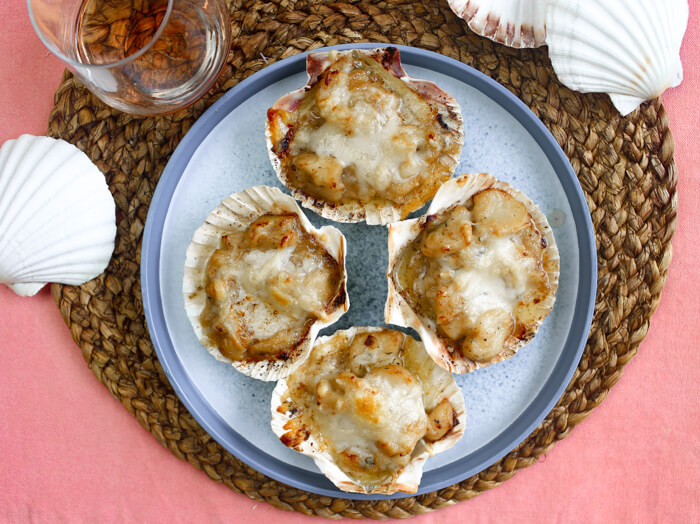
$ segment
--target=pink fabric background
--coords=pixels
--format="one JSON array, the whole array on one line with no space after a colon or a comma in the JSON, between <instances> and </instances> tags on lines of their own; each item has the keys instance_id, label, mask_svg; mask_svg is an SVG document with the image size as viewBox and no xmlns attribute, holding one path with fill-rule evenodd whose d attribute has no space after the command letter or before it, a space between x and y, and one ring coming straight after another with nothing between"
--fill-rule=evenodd
<instances>
[{"instance_id":1,"label":"pink fabric background","mask_svg":"<svg viewBox=\"0 0 700 524\"><path fill-rule=\"evenodd\" d=\"M503 485L472 500L416 518L414 522L659 522L697 522L700 518L700 448L698 434L699 407L700 273L700 150L698 146L700 83L700 0L691 0L691 17L682 51L685 83L663 95L674 135L679 176L679 218L669 279L648 336L605 403L535 466L522 471ZM0 522L262 522L280 520L291 523L310 520L298 514L284 513L264 503L255 502L216 483L157 443L91 374L46 288L33 298L20 298L0 285ZM25 133L44 134L54 92L64 69L32 32L24 0L0 1L0 50L0 142Z\"/></svg>"}]
</instances>

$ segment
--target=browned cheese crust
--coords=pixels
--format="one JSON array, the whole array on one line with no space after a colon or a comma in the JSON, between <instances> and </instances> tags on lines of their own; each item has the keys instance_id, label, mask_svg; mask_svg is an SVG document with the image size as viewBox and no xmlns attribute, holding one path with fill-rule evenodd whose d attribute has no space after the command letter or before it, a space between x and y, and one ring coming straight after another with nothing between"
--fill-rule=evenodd
<instances>
[{"instance_id":1,"label":"browned cheese crust","mask_svg":"<svg viewBox=\"0 0 700 524\"><path fill-rule=\"evenodd\" d=\"M551 310L551 301L544 300L553 293L548 274L557 270L557 260L550 257L546 240L524 205L504 190L490 188L477 193L463 205L455 205L439 214L428 217L420 234L401 254L391 276L397 289L415 312L433 322L439 336L453 354L481 363L488 362L500 355L507 357L524 342L532 338L542 320Z\"/></svg>"},{"instance_id":2,"label":"browned cheese crust","mask_svg":"<svg viewBox=\"0 0 700 524\"><path fill-rule=\"evenodd\" d=\"M423 345L399 331L384 329L370 332L360 332L351 337L341 333L317 346L307 361L287 379L288 395L277 409L281 413L292 412L296 415L287 424L281 439L287 446L297 447L312 434L341 470L353 480L367 487L390 483L410 461L415 448L421 440L436 441L445 437L457 423L455 411L445 396L430 400L434 405L424 405L423 383L429 383L433 369L426 369L416 364L419 352L424 353Z\"/></svg>"},{"instance_id":3,"label":"browned cheese crust","mask_svg":"<svg viewBox=\"0 0 700 524\"><path fill-rule=\"evenodd\" d=\"M461 138L445 122L445 107L441 112L433 98L439 90L435 88L419 93L397 77L392 60L380 62L358 51L342 54L323 71L294 107L276 107L269 110L268 121L273 153L280 161L281 181L295 192L296 196L316 207L348 205L357 210L355 218L362 218L365 208L397 207L403 217L425 204L452 174L461 150Z\"/></svg>"},{"instance_id":4,"label":"browned cheese crust","mask_svg":"<svg viewBox=\"0 0 700 524\"><path fill-rule=\"evenodd\" d=\"M287 360L306 338L315 320L330 313L337 305L334 299L341 293L342 279L340 265L314 237L303 228L296 214L268 214L260 217L243 230L227 234L222 238L220 248L213 253L206 267L205 287L206 293L206 305L200 317L205 336L218 348L222 355L234 361L254 362L274 359Z\"/></svg>"}]
</instances>

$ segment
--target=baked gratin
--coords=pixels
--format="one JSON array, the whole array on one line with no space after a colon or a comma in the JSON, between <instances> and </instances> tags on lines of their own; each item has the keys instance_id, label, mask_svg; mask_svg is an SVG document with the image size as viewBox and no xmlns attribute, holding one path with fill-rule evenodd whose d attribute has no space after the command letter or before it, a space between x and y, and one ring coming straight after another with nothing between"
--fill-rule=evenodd
<instances>
[{"instance_id":1,"label":"baked gratin","mask_svg":"<svg viewBox=\"0 0 700 524\"><path fill-rule=\"evenodd\" d=\"M346 275L344 264L345 240L336 228L328 227L317 230L310 224L293 199L275 188L256 186L226 199L196 232L188 249L183 288L188 316L201 343L217 358L230 363L246 374L264 380L275 380L290 373L308 355L318 330L338 319L349 307L345 285Z\"/></svg>"},{"instance_id":2,"label":"baked gratin","mask_svg":"<svg viewBox=\"0 0 700 524\"><path fill-rule=\"evenodd\" d=\"M532 338L553 307L559 274L559 257L554 237L545 217L530 199L521 192L487 174L457 176L442 186L424 217L391 225L389 235L388 297L385 312L387 322L417 329L428 351L443 368L455 373L463 373L509 358Z\"/></svg>"},{"instance_id":3,"label":"baked gratin","mask_svg":"<svg viewBox=\"0 0 700 524\"><path fill-rule=\"evenodd\" d=\"M463 396L452 375L437 366L425 351L423 345L409 336L391 329L356 327L317 340L309 358L291 375L277 384L272 396L272 428L283 444L313 458L320 470L341 490L359 493L376 493L415 492L420 482L424 462L428 457L452 447L463 436L466 417Z\"/></svg>"},{"instance_id":4,"label":"baked gratin","mask_svg":"<svg viewBox=\"0 0 700 524\"><path fill-rule=\"evenodd\" d=\"M453 97L441 90L433 83L408 77L400 63L399 50L390 47L380 49L336 51L309 54L307 58L308 83L304 87L281 98L267 111L266 132L269 156L279 178L305 206L330 219L345 222L365 221L369 224L383 224L399 220L429 201L442 183L451 177L458 163L464 138L464 127L459 107Z\"/></svg>"}]
</instances>

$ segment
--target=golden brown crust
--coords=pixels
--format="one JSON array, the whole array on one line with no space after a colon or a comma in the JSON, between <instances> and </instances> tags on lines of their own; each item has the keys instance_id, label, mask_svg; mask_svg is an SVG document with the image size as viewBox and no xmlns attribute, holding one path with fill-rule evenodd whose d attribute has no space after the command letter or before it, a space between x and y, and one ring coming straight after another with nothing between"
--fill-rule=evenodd
<instances>
[{"instance_id":1,"label":"golden brown crust","mask_svg":"<svg viewBox=\"0 0 700 524\"><path fill-rule=\"evenodd\" d=\"M273 359L286 360L306 338L314 321L331 307L341 285L341 271L338 263L320 244L317 239L303 229L297 215L288 214L267 214L259 217L243 230L222 237L222 246L213 253L206 268L206 305L201 315L201 321L205 334L219 349L222 355L232 360L252 362ZM254 327L253 320L248 314L250 302L269 306L272 312L280 321L279 329L264 325L264 335ZM259 269L255 263L272 263L275 253L286 252L284 267L270 274L261 282L257 282ZM302 297L312 293L316 295L311 308ZM299 271L306 264L314 264L313 270ZM241 271L232 271L232 266L237 266ZM257 310L253 306L251 314L255 315Z\"/></svg>"},{"instance_id":2,"label":"golden brown crust","mask_svg":"<svg viewBox=\"0 0 700 524\"><path fill-rule=\"evenodd\" d=\"M270 157L280 179L304 205L329 218L342 221L366 220L370 223L384 223L396 220L419 208L433 196L441 183L449 178L457 164L463 139L463 123L455 100L431 83L408 78L401 67L397 50L388 48L381 50L323 53L321 58L310 55L307 66L311 80L304 89L283 97L268 111L266 127Z\"/></svg>"},{"instance_id":3,"label":"golden brown crust","mask_svg":"<svg viewBox=\"0 0 700 524\"><path fill-rule=\"evenodd\" d=\"M452 376L437 367L430 359L420 343L398 331L378 328L354 328L319 340L311 355L303 365L274 389L272 407L273 429L285 444L313 457L321 468L339 488L349 491L375 493L392 493L398 490L413 492L417 486L423 461L428 455L450 447L460 438L464 430L464 399ZM307 440L301 427L310 433Z\"/></svg>"},{"instance_id":4,"label":"golden brown crust","mask_svg":"<svg viewBox=\"0 0 700 524\"><path fill-rule=\"evenodd\" d=\"M349 302L346 288L345 239L338 229L328 226L317 229L310 223L293 198L277 189L265 186L254 186L228 197L210 213L206 220L195 232L187 250L183 281L183 292L186 312L198 339L215 358L228 363L246 375L262 380L278 380L292 372L308 355L319 330L333 323L349 309ZM210 325L221 327L212 335L224 344L220 348L208 334L202 323L203 312L208 306L212 309L212 297L221 302L219 311L211 311ZM322 267L332 267L339 276L337 287L335 277L329 280ZM208 276L206 267L211 262Z\"/></svg>"},{"instance_id":5,"label":"golden brown crust","mask_svg":"<svg viewBox=\"0 0 700 524\"><path fill-rule=\"evenodd\" d=\"M461 176L451 180L438 192L426 216L392 225L389 233L390 267L388 272L389 290L386 308L387 322L418 329L428 351L439 364L452 372L463 373L508 358L533 337L539 326L552 308L558 281L558 254L551 231L543 215L528 198L510 186L485 174Z\"/></svg>"},{"instance_id":6,"label":"golden brown crust","mask_svg":"<svg viewBox=\"0 0 700 524\"><path fill-rule=\"evenodd\" d=\"M409 304L434 320L439 334L453 351L478 362L487 362L503 351L516 346L523 340L530 338L548 311L538 311L537 306L551 291L548 275L543 268L544 259L543 238L523 204L499 189L487 189L475 194L467 204L453 207L431 220L401 258L393 277ZM493 289L484 289L474 279L492 279ZM488 251L500 249L504 244L505 259ZM479 300L491 302L490 306L475 304ZM506 286L503 291L496 286ZM472 280L463 283L462 278ZM476 286L478 291L469 292Z\"/></svg>"}]
</instances>

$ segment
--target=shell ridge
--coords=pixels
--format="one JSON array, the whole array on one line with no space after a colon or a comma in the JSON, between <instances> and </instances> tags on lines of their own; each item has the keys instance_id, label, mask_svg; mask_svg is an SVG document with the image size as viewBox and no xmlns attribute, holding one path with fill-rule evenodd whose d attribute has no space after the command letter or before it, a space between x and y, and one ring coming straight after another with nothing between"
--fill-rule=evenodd
<instances>
[{"instance_id":1,"label":"shell ridge","mask_svg":"<svg viewBox=\"0 0 700 524\"><path fill-rule=\"evenodd\" d=\"M641 85L637 83L640 79L635 78L630 68L628 69L629 75L622 75L622 70L617 68L613 65L607 65L593 57L590 58L578 57L569 61L583 65L588 64L593 65L606 72L623 76L623 80L612 78L607 78L603 79L594 75L579 71L564 71L559 75L561 80L566 79L571 82L576 84L580 92L599 92L603 89L607 88L620 90L622 94L626 93L631 95L635 93L635 87L641 88Z\"/></svg>"},{"instance_id":2,"label":"shell ridge","mask_svg":"<svg viewBox=\"0 0 700 524\"><path fill-rule=\"evenodd\" d=\"M544 17L547 0L510 0L506 1L492 0L448 0L449 5L453 12L465 20L472 31L499 43L518 48L537 47L545 44L546 26Z\"/></svg>"},{"instance_id":3,"label":"shell ridge","mask_svg":"<svg viewBox=\"0 0 700 524\"><path fill-rule=\"evenodd\" d=\"M66 252L48 250L43 257L26 257L24 267L13 272L13 277L21 282L50 281L64 283L58 280L51 280L51 278L61 278L62 274L75 275L80 270L91 274L97 267L106 267L110 257L105 256L106 250L111 244L107 243L99 243L92 241ZM56 243L60 247L63 240ZM60 271L56 270L56 265L60 266ZM95 276L101 272L100 270Z\"/></svg>"},{"instance_id":4,"label":"shell ridge","mask_svg":"<svg viewBox=\"0 0 700 524\"><path fill-rule=\"evenodd\" d=\"M15 139L6 141L0 149L0 278L3 282L16 285L13 289L24 295L36 293L41 286L24 284L51 281L72 284L80 284L100 274L109 262L113 251L116 232L115 204L102 173L79 148L62 140L25 134Z\"/></svg>"},{"instance_id":5,"label":"shell ridge","mask_svg":"<svg viewBox=\"0 0 700 524\"><path fill-rule=\"evenodd\" d=\"M108 235L113 230L116 235L116 227L111 217L101 216L105 214L100 201L84 200L88 204L83 208L61 206L61 212L62 220L76 224L68 237L62 229L57 235L54 223L41 220L40 210L48 206L53 198L41 199L34 199L23 208L31 214L31 219L23 223L17 220L13 222L14 227L6 228L10 235L15 234L18 228L22 228L27 242L31 243L39 239L44 240L43 247L44 251L59 244L69 238L75 241L89 232L93 232L93 237L100 238L102 234ZM63 191L69 191L64 188L58 188L54 198L60 201ZM80 219L86 215L94 219L90 222ZM51 197L47 191L44 196ZM33 205L38 201L41 205ZM86 197L92 193L86 193Z\"/></svg>"},{"instance_id":6,"label":"shell ridge","mask_svg":"<svg viewBox=\"0 0 700 524\"><path fill-rule=\"evenodd\" d=\"M559 0L548 4L546 12L547 40L552 65L561 82L571 88L583 92L606 92L623 116L628 114L642 102L657 97L667 88L677 86L682 80L682 64L680 58L680 47L688 22L688 4L686 0L670 0L662 2L648 0L605 2L598 0Z\"/></svg>"},{"instance_id":7,"label":"shell ridge","mask_svg":"<svg viewBox=\"0 0 700 524\"><path fill-rule=\"evenodd\" d=\"M662 62L655 62L647 58L653 56L655 49L661 49L671 44L667 36L661 32L654 30L654 22L659 23L669 22L665 17L664 9L655 9L656 6L652 6L656 12L654 17L656 20L652 22L651 17L637 17L637 36L636 41L643 51L643 55L646 59L644 65L640 59L639 64L654 68L659 75L671 75L671 65L666 59ZM654 90L653 81L651 75L647 75L645 84L648 93L652 94ZM648 2L644 2L648 7Z\"/></svg>"},{"instance_id":8,"label":"shell ridge","mask_svg":"<svg viewBox=\"0 0 700 524\"><path fill-rule=\"evenodd\" d=\"M5 227L0 228L0 247L5 237L11 237L17 224L17 213L21 211L24 202L17 198L18 193L21 197L23 188L32 183L33 177L27 175L35 170L35 166L43 160L43 154L34 158L29 157L32 162L29 166L23 167L22 162L28 163L26 151L31 144L24 137L29 135L22 135L17 139L8 141L3 144L2 149L8 148L7 160L0 175L0 179L5 179L6 183L0 196L0 215L6 223ZM43 150L47 144L44 140L39 143ZM26 191L28 199L31 195L32 191Z\"/></svg>"},{"instance_id":9,"label":"shell ridge","mask_svg":"<svg viewBox=\"0 0 700 524\"><path fill-rule=\"evenodd\" d=\"M0 246L3 253L19 253L19 256L15 256L15 267L4 267L4 264L0 265L0 282L7 284L13 283L15 273L25 271L27 266L26 258L22 256L24 251L22 244L13 241L15 240L11 238L7 246Z\"/></svg>"},{"instance_id":10,"label":"shell ridge","mask_svg":"<svg viewBox=\"0 0 700 524\"><path fill-rule=\"evenodd\" d=\"M307 412L305 404L298 405L290 394L290 379L285 378L279 381L272 392L270 406L272 432L285 444L299 452L312 458L316 466L335 486L344 491L355 493L391 494L399 491L409 493L416 492L422 477L423 468L428 457L450 448L463 436L466 425L466 414L464 398L461 390L451 375L437 366L425 352L422 344L408 335L403 334L406 370L417 375L417 368L425 372L425 367L431 368L430 373L420 379L424 410L428 411L444 398L449 400L457 417L457 423L444 438L433 443L428 443L420 438L411 454L411 460L407 465L394 472L390 482L378 485L364 485L359 481L355 481L339 467L333 459L331 445L321 433L307 423L313 424L313 414ZM338 345L347 344L358 332L371 333L386 329L377 327L356 327L347 330L337 331L333 335L318 337L313 349L319 356L328 354L332 349L323 346L337 338ZM295 419L302 424L301 429L307 433L308 437L302 440L287 443L282 437L288 432L288 423ZM293 409L278 409L288 402L291 399ZM409 339L413 340L416 345L404 343ZM432 399L434 403L426 402L425 399Z\"/></svg>"},{"instance_id":11,"label":"shell ridge","mask_svg":"<svg viewBox=\"0 0 700 524\"><path fill-rule=\"evenodd\" d=\"M182 288L185 310L198 340L216 359L227 363L248 376L265 381L278 380L298 367L310 352L312 343L321 329L335 322L348 310L347 279L343 249L336 249L335 244L344 245L342 238L339 242L334 235L327 234L322 238L320 230L315 228L301 210L294 199L276 187L264 186L253 186L243 191L228 196L208 215L194 233L186 251ZM298 216L303 228L319 240L328 253L334 256L340 267L342 279L342 288L338 293L344 293L344 301L333 312L315 320L304 340L292 350L286 361L232 361L226 357L204 335L199 317L206 303L202 282L206 264L214 251L219 248L221 235L231 231L240 231L262 214L288 211ZM338 231L337 236L342 237L342 233Z\"/></svg>"},{"instance_id":12,"label":"shell ridge","mask_svg":"<svg viewBox=\"0 0 700 524\"><path fill-rule=\"evenodd\" d=\"M6 193L9 204L0 211L5 227L0 229L0 245L4 237L16 235L18 229L29 227L28 224L34 224L32 230L25 232L25 236L56 236L43 234L44 229L54 230L54 223L43 221L40 210L49 206L53 202L62 202L69 199L63 199L64 193L70 193L76 188L69 185L53 182L59 179L69 160L86 158L78 148L66 147L64 143L42 136L46 139L39 142L43 149L34 164L22 163L32 145L31 140L23 140L22 146L26 141L26 147L17 152L15 167L8 178L19 180L13 190ZM100 202L85 198L86 207L72 209L62 205L60 213L64 220L69 221L81 214L90 214L88 207ZM84 177L82 170L76 179L83 178L79 187L80 193L90 194L92 177ZM53 152L59 154L59 158L53 158L50 164L44 159ZM22 221L17 218L22 214L29 217L28 221ZM47 185L44 180L53 173ZM74 174L69 172L66 176L73 178ZM58 167L51 165L58 162ZM77 224L85 224L81 220ZM10 198L13 194L16 198Z\"/></svg>"},{"instance_id":13,"label":"shell ridge","mask_svg":"<svg viewBox=\"0 0 700 524\"><path fill-rule=\"evenodd\" d=\"M206 222L195 234L193 237L193 243L198 244L204 246L219 246L219 238L216 232L216 225Z\"/></svg>"},{"instance_id":14,"label":"shell ridge","mask_svg":"<svg viewBox=\"0 0 700 524\"><path fill-rule=\"evenodd\" d=\"M642 75L636 78L632 64L645 69L652 68L660 75L668 75L666 63L651 61L648 57L653 56L655 49L662 48L659 32L654 30L651 17L638 16L634 18L635 24L629 27L629 31L620 31L619 24L614 23L616 19L623 19L628 9L649 9L656 12L654 17L661 15L660 10L656 8L659 3L653 2L650 6L648 1L643 0L645 6L631 5L628 1L607 3L606 7L614 16L602 19L599 27L605 25L607 29L604 34L607 38L619 42L618 49L625 52L631 63L624 63L625 68L629 71L632 76L630 82L636 85L649 97L654 96L653 77L649 75ZM597 24L591 24L594 28Z\"/></svg>"},{"instance_id":15,"label":"shell ridge","mask_svg":"<svg viewBox=\"0 0 700 524\"><path fill-rule=\"evenodd\" d=\"M90 222L80 219L85 216L82 210L78 211L74 208L68 208L62 207L62 215L68 220L74 220L74 225L70 231L53 227L55 224L43 222L39 220L31 220L24 224L27 233L25 240L15 239L19 242L33 244L38 239L42 239L42 254L55 247L59 247L62 242L70 239L74 249L86 244L98 242L102 238L113 237L116 232L116 225L107 217L95 217L94 221ZM113 240L105 240L104 244L113 243Z\"/></svg>"},{"instance_id":16,"label":"shell ridge","mask_svg":"<svg viewBox=\"0 0 700 524\"><path fill-rule=\"evenodd\" d=\"M294 186L276 153L274 141L282 139L280 133L281 123L268 111L265 127L265 133L268 156L278 179L306 209L312 210L324 218L339 222L351 223L364 221L369 225L381 225L400 220L404 204L388 201L380 206L374 204L358 203L357 199L341 203L330 203L303 190ZM464 141L464 123L458 103L452 96L443 91L432 82L413 78L407 75L400 64L398 51L389 53L390 46L351 51L377 60L386 71L407 85L415 92L431 107L436 108L444 118L451 144L461 148ZM328 52L310 53L307 57L307 84L283 96L273 104L272 109L283 107L291 97L301 96L316 84L321 74L330 64L330 57L338 54L337 50ZM459 162L459 155L448 155L449 161L442 158L438 160L453 173ZM384 56L389 60L389 65L384 63Z\"/></svg>"},{"instance_id":17,"label":"shell ridge","mask_svg":"<svg viewBox=\"0 0 700 524\"><path fill-rule=\"evenodd\" d=\"M590 49L596 51L598 54L588 52L588 56L569 57L570 61L583 65L588 65L595 66L605 71L610 74L619 74L624 72L626 81L635 83L639 81L635 76L633 63L636 66L639 62L636 58L637 54L635 50L629 46L624 47L618 46L617 52L613 50L602 41L596 40L591 41L588 34L584 33L574 33L569 34L570 40L587 44ZM562 67L562 72L560 76L568 73L574 82L582 83L582 78L589 78L580 72L577 73L569 72L572 68ZM566 53L558 53L554 51L550 51L550 58L566 56ZM619 51L623 51L628 60L620 64L620 55ZM606 80L622 87L627 85L623 82L609 79ZM604 34L604 36L610 36L610 34ZM560 34L553 31L551 31L555 34Z\"/></svg>"},{"instance_id":18,"label":"shell ridge","mask_svg":"<svg viewBox=\"0 0 700 524\"><path fill-rule=\"evenodd\" d=\"M12 151L14 148L14 143L11 141L6 141L0 149L0 175L5 171L5 168ZM0 176L0 215L2 214L2 210L6 204L5 202L5 198L7 194L7 188L10 178L9 176Z\"/></svg>"},{"instance_id":19,"label":"shell ridge","mask_svg":"<svg viewBox=\"0 0 700 524\"><path fill-rule=\"evenodd\" d=\"M81 271L85 274L95 274L89 280L100 274L109 261L106 257L97 257L96 253L104 253L109 245L96 245L95 249L76 251L69 255L63 255L59 257L48 257L42 260L28 259L21 267L17 267L11 274L11 281L22 282L53 282L64 283L63 278L72 278ZM84 261L88 256L93 256L94 260L88 262ZM98 272L94 273L98 268L102 268Z\"/></svg>"},{"instance_id":20,"label":"shell ridge","mask_svg":"<svg viewBox=\"0 0 700 524\"><path fill-rule=\"evenodd\" d=\"M404 237L397 235L398 228L389 228L389 268L387 272L388 293L385 305L385 322L413 328L418 331L428 353L441 367L453 373L465 373L503 360L511 356L529 340L520 340L517 345L505 347L503 351L487 362L477 362L465 357L461 359L453 359L451 351L445 342L436 335L436 323L430 318L413 310L402 294L398 292L393 281L393 272L399 259L401 249L413 242L420 233L421 229L417 227L403 231ZM479 173L472 175L462 175L446 182L437 192L430 207L422 219L446 210L459 203L467 201L474 194L484 189L491 187L504 191L525 205L531 217L546 240L549 247L543 253L554 270L548 272L551 293L543 303L552 305L558 288L559 257L553 232L542 212L526 194L486 173ZM534 334L545 319L540 319L534 326Z\"/></svg>"}]
</instances>

